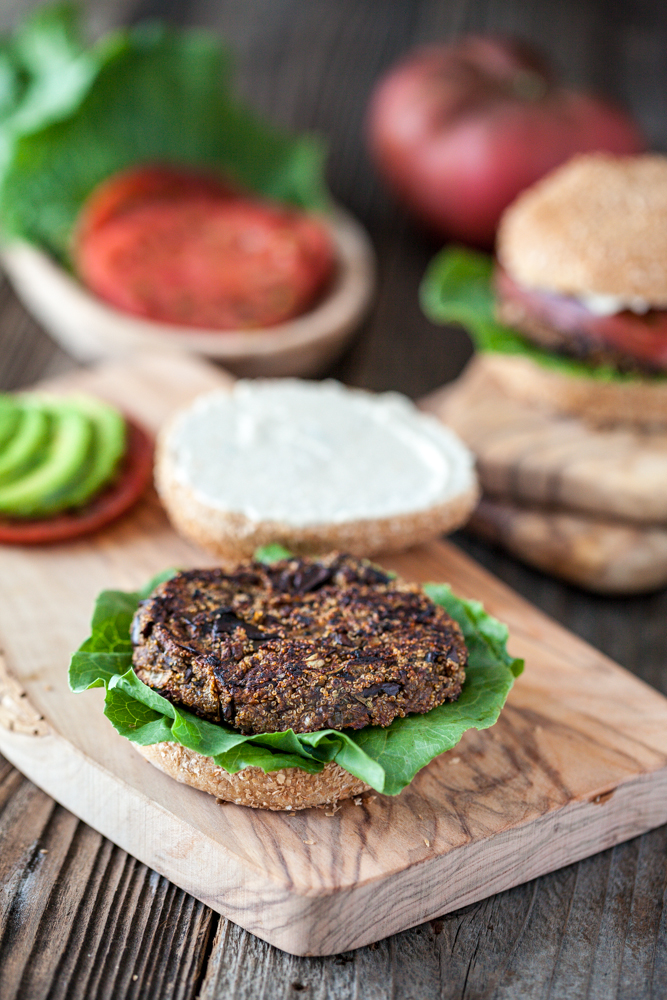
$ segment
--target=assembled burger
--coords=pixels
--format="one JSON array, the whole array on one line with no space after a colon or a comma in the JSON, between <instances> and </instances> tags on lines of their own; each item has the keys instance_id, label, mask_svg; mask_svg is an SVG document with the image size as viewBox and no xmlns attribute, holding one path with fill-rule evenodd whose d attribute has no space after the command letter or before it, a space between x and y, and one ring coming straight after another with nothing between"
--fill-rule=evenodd
<instances>
[{"instance_id":1,"label":"assembled burger","mask_svg":"<svg viewBox=\"0 0 667 1000\"><path fill-rule=\"evenodd\" d=\"M502 218L497 241L498 264L495 275L497 318L539 346L617 373L635 375L640 393L645 389L642 380L667 374L667 158L655 155L621 157L599 154L578 157L520 196ZM613 417L634 421L642 404L636 392L629 395L626 389L616 396Z\"/></svg>"},{"instance_id":2,"label":"assembled burger","mask_svg":"<svg viewBox=\"0 0 667 1000\"><path fill-rule=\"evenodd\" d=\"M598 154L577 157L522 194L503 214L497 238L497 260L461 249L446 249L431 264L422 288L422 303L429 316L439 322L458 322L468 328L478 351L460 379L436 393L425 405L453 427L475 453L484 495L470 525L474 532L501 544L529 563L581 586L606 593L630 593L654 589L667 583L667 459L667 158L656 155L621 157Z\"/></svg>"},{"instance_id":3,"label":"assembled burger","mask_svg":"<svg viewBox=\"0 0 667 1000\"><path fill-rule=\"evenodd\" d=\"M497 236L497 265L488 258L463 251L445 251L432 264L423 287L422 302L429 316L442 322L459 320L467 326L493 372L513 397L599 422L656 425L667 423L667 157L656 155L617 157L601 153L575 157L519 196L502 217Z\"/></svg>"}]
</instances>

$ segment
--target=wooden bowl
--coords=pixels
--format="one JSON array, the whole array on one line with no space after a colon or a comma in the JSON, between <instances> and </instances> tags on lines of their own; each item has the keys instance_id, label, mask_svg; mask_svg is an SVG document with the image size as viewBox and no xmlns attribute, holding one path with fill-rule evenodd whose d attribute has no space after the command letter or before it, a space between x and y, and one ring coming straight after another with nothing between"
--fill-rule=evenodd
<instances>
[{"instance_id":1,"label":"wooden bowl","mask_svg":"<svg viewBox=\"0 0 667 1000\"><path fill-rule=\"evenodd\" d=\"M83 362L129 355L136 350L186 350L218 361L239 376L311 376L322 370L340 353L358 325L368 306L374 289L375 269L374 253L367 233L351 215L337 208L331 217L331 231L338 251L339 267L330 290L310 311L294 319L265 329L222 331L180 326L142 319L113 308L96 297L46 254L30 244L17 242L4 247L1 257L4 267L18 295L26 307L65 350Z\"/></svg>"}]
</instances>

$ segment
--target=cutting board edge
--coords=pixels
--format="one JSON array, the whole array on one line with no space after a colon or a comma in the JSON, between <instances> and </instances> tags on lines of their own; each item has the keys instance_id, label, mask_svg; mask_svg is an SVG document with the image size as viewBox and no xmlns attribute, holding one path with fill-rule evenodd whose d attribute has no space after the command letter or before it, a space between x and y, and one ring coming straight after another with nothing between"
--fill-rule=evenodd
<instances>
[{"instance_id":1,"label":"cutting board edge","mask_svg":"<svg viewBox=\"0 0 667 1000\"><path fill-rule=\"evenodd\" d=\"M156 824L155 803L150 803L152 822L125 823L128 813L146 797L112 772L107 772L57 733L34 737L0 728L0 750L23 774L94 829L217 912L271 944L293 955L328 956L366 945L578 861L630 839L667 822L667 765L622 781L608 793L554 808L543 816L412 865L396 873L379 875L358 884L315 894L283 885L193 828L184 829L184 822L164 808L159 810L161 821ZM73 801L70 769L57 762L54 750L60 743L72 755L74 766L92 770L97 794ZM62 788L40 778L35 741L49 760L52 772L62 776ZM165 854L153 845L171 842L186 848ZM372 924L355 922L355 914L374 913ZM204 886L190 872L197 869L207 872ZM218 878L210 877L213 855L217 857ZM572 833L579 833L582 842L573 849ZM213 881L219 886L214 893L207 890ZM103 795L107 809L100 809L99 800Z\"/></svg>"}]
</instances>

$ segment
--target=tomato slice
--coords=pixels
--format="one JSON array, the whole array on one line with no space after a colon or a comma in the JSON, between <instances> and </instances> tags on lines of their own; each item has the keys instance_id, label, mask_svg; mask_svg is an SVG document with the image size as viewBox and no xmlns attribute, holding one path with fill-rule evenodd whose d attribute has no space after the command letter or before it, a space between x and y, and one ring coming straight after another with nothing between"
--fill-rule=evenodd
<instances>
[{"instance_id":1,"label":"tomato slice","mask_svg":"<svg viewBox=\"0 0 667 1000\"><path fill-rule=\"evenodd\" d=\"M123 311L161 322L210 329L250 329L275 325L306 311L322 292L335 267L335 251L327 227L317 218L284 206L234 194L219 181L168 169L145 167L113 178L93 195L82 211L74 246L75 267L81 279L96 295Z\"/></svg>"},{"instance_id":2,"label":"tomato slice","mask_svg":"<svg viewBox=\"0 0 667 1000\"><path fill-rule=\"evenodd\" d=\"M50 518L30 520L0 518L0 543L25 545L64 542L95 531L121 516L138 500L151 480L153 464L153 443L151 437L138 425L127 419L127 449L115 480L81 509L60 514Z\"/></svg>"},{"instance_id":3,"label":"tomato slice","mask_svg":"<svg viewBox=\"0 0 667 1000\"><path fill-rule=\"evenodd\" d=\"M99 184L88 197L79 215L76 240L85 239L86 234L95 230L110 220L137 205L150 200L168 200L193 195L200 195L224 198L240 193L231 184L216 176L159 164L149 164L121 171Z\"/></svg>"},{"instance_id":4,"label":"tomato slice","mask_svg":"<svg viewBox=\"0 0 667 1000\"><path fill-rule=\"evenodd\" d=\"M516 305L527 321L526 333L530 336L529 326L531 318L563 334L570 334L579 345L587 345L592 349L613 349L625 360L634 359L641 366L654 370L667 370L667 310L651 310L642 316L626 311L606 316L595 315L575 298L523 287L513 280L503 268L497 267L495 277L495 287L504 302Z\"/></svg>"}]
</instances>

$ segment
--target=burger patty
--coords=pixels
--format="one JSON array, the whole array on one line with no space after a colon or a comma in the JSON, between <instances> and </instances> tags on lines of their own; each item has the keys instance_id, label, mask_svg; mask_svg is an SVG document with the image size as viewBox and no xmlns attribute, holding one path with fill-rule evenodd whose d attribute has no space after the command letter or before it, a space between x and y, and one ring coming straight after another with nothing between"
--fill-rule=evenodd
<instances>
[{"instance_id":1,"label":"burger patty","mask_svg":"<svg viewBox=\"0 0 667 1000\"><path fill-rule=\"evenodd\" d=\"M622 373L635 373L639 375L654 375L658 370L655 365L644 363L631 354L603 341L588 330L574 327L564 331L560 330L534 315L529 310L513 301L498 300L495 311L498 321L516 330L536 346L597 366L609 366Z\"/></svg>"},{"instance_id":2,"label":"burger patty","mask_svg":"<svg viewBox=\"0 0 667 1000\"><path fill-rule=\"evenodd\" d=\"M360 728L372 724L383 726L408 713L423 713L460 695L468 655L459 626L417 586L392 578L366 561L335 553L319 559L292 558L268 566L255 562L241 566L231 573L213 569L183 571L159 586L139 607L132 622L133 662L138 678L171 701L212 722L226 722L246 734L292 730L301 733L326 729Z\"/></svg>"}]
</instances>

